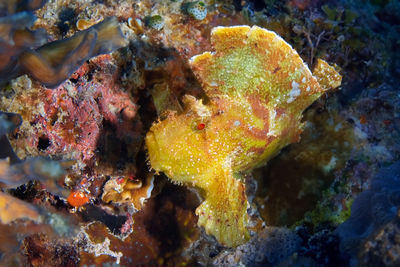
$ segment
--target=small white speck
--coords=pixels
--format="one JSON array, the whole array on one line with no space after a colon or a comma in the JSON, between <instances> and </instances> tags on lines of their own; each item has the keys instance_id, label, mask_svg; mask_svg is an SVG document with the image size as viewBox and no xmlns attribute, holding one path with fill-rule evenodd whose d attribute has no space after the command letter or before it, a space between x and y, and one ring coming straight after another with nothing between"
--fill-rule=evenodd
<instances>
[{"instance_id":1,"label":"small white speck","mask_svg":"<svg viewBox=\"0 0 400 267\"><path fill-rule=\"evenodd\" d=\"M300 92L299 84L297 83L298 82L292 81L292 89L289 93L289 100L288 98L287 103L291 103L292 102L296 99L296 97L300 95L301 91Z\"/></svg>"},{"instance_id":2,"label":"small white speck","mask_svg":"<svg viewBox=\"0 0 400 267\"><path fill-rule=\"evenodd\" d=\"M306 89L307 92L310 91L310 87L308 86Z\"/></svg>"},{"instance_id":3,"label":"small white speck","mask_svg":"<svg viewBox=\"0 0 400 267\"><path fill-rule=\"evenodd\" d=\"M304 76L302 79L302 83L305 83L306 82L306 78Z\"/></svg>"},{"instance_id":4,"label":"small white speck","mask_svg":"<svg viewBox=\"0 0 400 267\"><path fill-rule=\"evenodd\" d=\"M237 120L234 122L234 126L240 126L241 122L240 124L240 121Z\"/></svg>"},{"instance_id":5,"label":"small white speck","mask_svg":"<svg viewBox=\"0 0 400 267\"><path fill-rule=\"evenodd\" d=\"M268 132L267 135L268 136L277 136L276 132L273 130L272 130Z\"/></svg>"},{"instance_id":6,"label":"small white speck","mask_svg":"<svg viewBox=\"0 0 400 267\"><path fill-rule=\"evenodd\" d=\"M218 86L218 83L214 81L210 83L210 86Z\"/></svg>"}]
</instances>

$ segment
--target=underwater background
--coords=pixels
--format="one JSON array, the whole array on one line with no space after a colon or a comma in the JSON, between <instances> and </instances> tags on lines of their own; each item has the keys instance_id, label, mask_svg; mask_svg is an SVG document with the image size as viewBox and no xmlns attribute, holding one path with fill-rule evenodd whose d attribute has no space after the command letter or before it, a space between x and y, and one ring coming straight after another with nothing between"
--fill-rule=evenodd
<instances>
[{"instance_id":1,"label":"underwater background","mask_svg":"<svg viewBox=\"0 0 400 267\"><path fill-rule=\"evenodd\" d=\"M400 52L400 0L289 0L239 1L133 0L129 1L95 0L0 0L0 240L0 266L400 266ZM226 84L206 84L199 73L212 69L214 65L196 65L193 57L208 51L217 56L218 43L215 26L257 26L276 33L292 48L286 53L298 56L315 73L321 58L341 75L341 86L325 92L299 115L303 125L289 128L301 137L288 142L269 159L232 175L236 185L244 190L247 237L238 243L223 242L225 234L217 235L198 220L204 216L196 209L209 194L192 182L175 181L172 177L181 171L180 166L157 169L146 136L152 127L186 112L202 114L216 99L206 86L222 90ZM190 145L196 141L176 135L181 126L163 131L167 142ZM286 95L277 93L285 108L300 94L294 89L286 101ZM235 36L227 34L222 40L228 50L237 47ZM207 129L209 121L195 121L191 129L196 133ZM199 157L211 173L218 168L211 159ZM270 80L277 84L285 84L276 67ZM250 53L280 53L257 45ZM218 62L218 70L229 70L234 64ZM228 95L233 105L241 102L242 95ZM250 68L244 67L234 75L241 78ZM228 204L222 201L213 204L216 210ZM236 64L242 67L246 59ZM199 153L195 147L189 153ZM235 155L245 155L238 149ZM227 187L222 183L216 190Z\"/></svg>"}]
</instances>

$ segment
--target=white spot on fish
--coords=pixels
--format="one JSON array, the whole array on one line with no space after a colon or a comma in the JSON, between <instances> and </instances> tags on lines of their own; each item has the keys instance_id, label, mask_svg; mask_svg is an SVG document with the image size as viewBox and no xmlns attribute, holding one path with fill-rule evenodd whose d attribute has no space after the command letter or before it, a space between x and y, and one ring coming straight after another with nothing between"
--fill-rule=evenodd
<instances>
[{"instance_id":1,"label":"white spot on fish","mask_svg":"<svg viewBox=\"0 0 400 267\"><path fill-rule=\"evenodd\" d=\"M218 83L214 81L210 83L210 86L218 86Z\"/></svg>"},{"instance_id":2,"label":"white spot on fish","mask_svg":"<svg viewBox=\"0 0 400 267\"><path fill-rule=\"evenodd\" d=\"M234 126L240 126L241 122L240 124L240 121L237 120L234 122Z\"/></svg>"},{"instance_id":3,"label":"white spot on fish","mask_svg":"<svg viewBox=\"0 0 400 267\"><path fill-rule=\"evenodd\" d=\"M291 103L292 102L296 99L296 97L300 95L301 91L300 92L299 84L297 83L298 82L292 81L292 89L289 93L289 100L288 98L287 103Z\"/></svg>"}]
</instances>

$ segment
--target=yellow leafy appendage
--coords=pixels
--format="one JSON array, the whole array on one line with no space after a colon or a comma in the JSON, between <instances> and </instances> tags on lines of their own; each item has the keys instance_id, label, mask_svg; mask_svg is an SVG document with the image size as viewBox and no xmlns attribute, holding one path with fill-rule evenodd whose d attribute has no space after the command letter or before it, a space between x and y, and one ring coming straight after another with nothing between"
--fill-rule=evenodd
<instances>
[{"instance_id":1,"label":"yellow leafy appendage","mask_svg":"<svg viewBox=\"0 0 400 267\"><path fill-rule=\"evenodd\" d=\"M198 224L204 227L207 233L215 236L220 243L229 246L238 246L250 238L247 228L248 221L247 208L248 204L242 174L262 165L288 144L298 141L302 128L301 120L304 109L331 87L340 86L340 75L330 66L322 61L317 66L318 79L314 77L296 52L281 38L273 32L258 27L237 26L213 28L211 39L215 52L207 52L192 58L190 62L193 71L202 85L210 101L206 105L192 96L185 96L185 111L181 114L170 112L165 120L155 123L145 137L151 166L157 171L164 172L172 181L198 187L205 200L197 209L196 213L199 217ZM324 82L324 86L319 86L319 80ZM322 77L325 72L330 75Z\"/></svg>"}]
</instances>

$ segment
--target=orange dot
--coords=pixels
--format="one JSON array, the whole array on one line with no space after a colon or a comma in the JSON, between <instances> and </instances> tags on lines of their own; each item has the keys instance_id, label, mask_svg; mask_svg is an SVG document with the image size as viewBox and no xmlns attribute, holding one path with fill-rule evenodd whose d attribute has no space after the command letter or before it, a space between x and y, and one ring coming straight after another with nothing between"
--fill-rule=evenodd
<instances>
[{"instance_id":1,"label":"orange dot","mask_svg":"<svg viewBox=\"0 0 400 267\"><path fill-rule=\"evenodd\" d=\"M203 130L205 128L205 124L204 123L200 123L197 125L197 129L199 130Z\"/></svg>"},{"instance_id":2,"label":"orange dot","mask_svg":"<svg viewBox=\"0 0 400 267\"><path fill-rule=\"evenodd\" d=\"M85 205L89 200L89 199L85 193L78 191L72 191L68 197L67 200L70 205L74 207L79 207Z\"/></svg>"}]
</instances>

